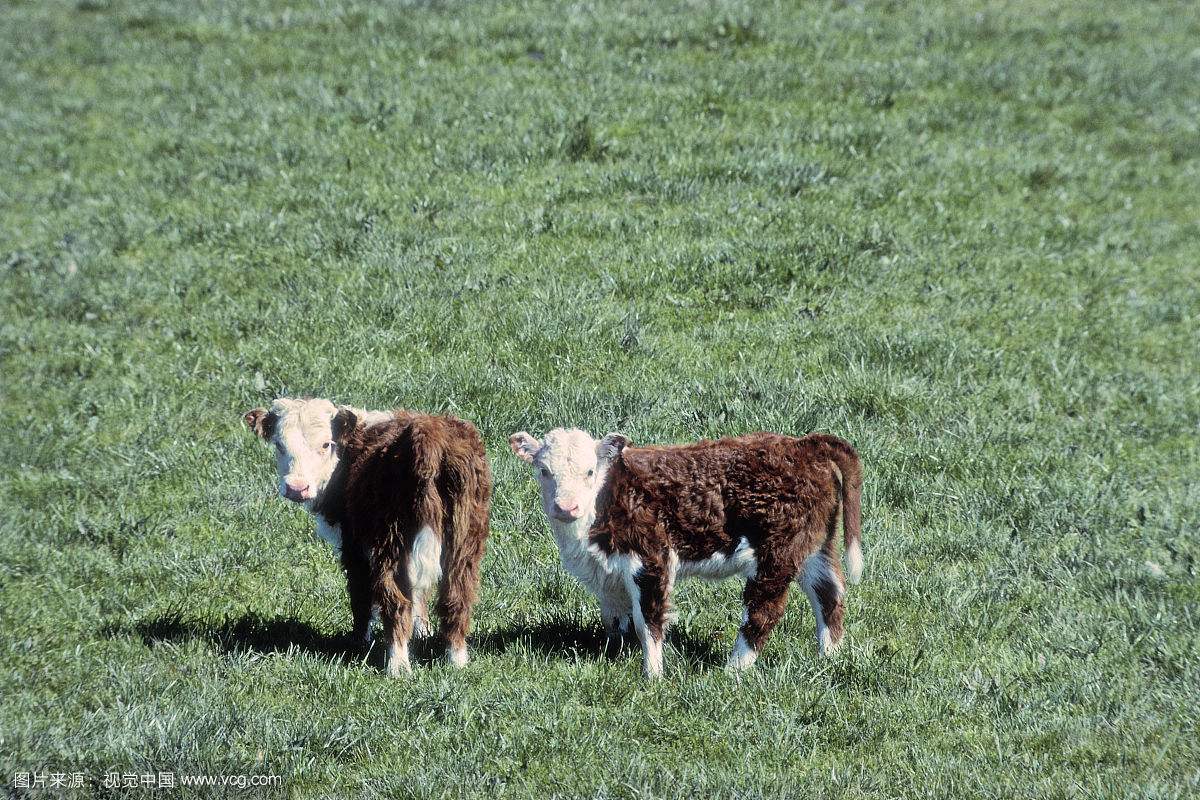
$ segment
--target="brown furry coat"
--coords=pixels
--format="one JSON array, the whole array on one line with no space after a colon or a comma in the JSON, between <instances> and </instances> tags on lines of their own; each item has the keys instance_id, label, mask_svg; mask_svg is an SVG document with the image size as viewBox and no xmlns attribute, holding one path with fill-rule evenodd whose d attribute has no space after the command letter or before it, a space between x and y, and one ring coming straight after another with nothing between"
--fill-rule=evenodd
<instances>
[{"instance_id":1,"label":"brown furry coat","mask_svg":"<svg viewBox=\"0 0 1200 800\"><path fill-rule=\"evenodd\" d=\"M768 433L677 446L635 447L618 440L619 452L596 501L596 517L587 538L602 554L635 556L640 567L633 574L634 591L648 635L661 642L666 621L669 593L677 570L690 568L700 575L707 564L731 559L739 547L752 549L754 564L744 592L745 618L740 637L756 654L782 615L791 581L799 579L818 615L818 634L823 650L836 646L843 633L844 586L836 552L836 522L842 514L846 552L859 552L862 472L858 456L852 445L832 435L814 434L799 438Z\"/></svg>"},{"instance_id":2,"label":"brown furry coat","mask_svg":"<svg viewBox=\"0 0 1200 800\"><path fill-rule=\"evenodd\" d=\"M389 667L400 652L404 654L401 667L407 668L407 644L413 628L414 577L439 580L438 612L441 630L454 660L458 652L465 661L465 643L478 590L480 567L489 530L491 475L482 441L474 425L456 418L398 411L387 421L364 427L350 410L342 409L334 420L334 433L342 456L330 483L312 510L333 526L341 526L342 560L347 577L356 636L366 638L373 606L378 606L389 652ZM418 543L422 531L434 539ZM437 558L436 565L419 561Z\"/></svg>"}]
</instances>

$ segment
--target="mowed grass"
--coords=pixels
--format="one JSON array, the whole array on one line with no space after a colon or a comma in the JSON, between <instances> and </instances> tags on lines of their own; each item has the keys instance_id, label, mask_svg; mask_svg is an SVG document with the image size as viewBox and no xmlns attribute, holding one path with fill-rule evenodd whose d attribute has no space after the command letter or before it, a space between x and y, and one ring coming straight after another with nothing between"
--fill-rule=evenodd
<instances>
[{"instance_id":1,"label":"mowed grass","mask_svg":"<svg viewBox=\"0 0 1200 800\"><path fill-rule=\"evenodd\" d=\"M1200 793L1200 638L1197 317L1200 312L1200 13L1194 3L885 2L691 3L25 2L0 5L0 627L0 771L86 771L95 784L106 770L277 774L292 796L1187 797ZM664 681L646 683L635 647L606 655L594 602L561 569L529 474L506 450L508 433L560 425L627 432L637 442L673 442L757 430L834 432L856 443L865 462L865 582L849 591L847 648L832 660L817 657L811 613L798 591L755 671L736 681L721 669L740 615L738 584L680 586ZM272 459L239 418L276 395L318 395L357 405L452 411L483 431L496 474L493 525L468 669L452 671L428 644L412 677L393 681L340 646L350 620L340 571L306 516L274 495Z\"/></svg>"}]
</instances>

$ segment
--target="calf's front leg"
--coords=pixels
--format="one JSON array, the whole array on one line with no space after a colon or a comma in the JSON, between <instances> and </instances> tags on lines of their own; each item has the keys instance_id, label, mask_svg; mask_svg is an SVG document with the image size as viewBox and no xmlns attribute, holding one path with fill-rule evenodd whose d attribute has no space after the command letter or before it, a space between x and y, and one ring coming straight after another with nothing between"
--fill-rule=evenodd
<instances>
[{"instance_id":1,"label":"calf's front leg","mask_svg":"<svg viewBox=\"0 0 1200 800\"><path fill-rule=\"evenodd\" d=\"M606 634L610 640L618 639L631 628L631 609L629 597L624 588L606 585L601 588L598 598L601 618Z\"/></svg>"},{"instance_id":2,"label":"calf's front leg","mask_svg":"<svg viewBox=\"0 0 1200 800\"><path fill-rule=\"evenodd\" d=\"M354 547L348 547L343 551L342 558L352 616L352 629L351 636L355 645L364 649L368 648L371 642L372 592L370 569L368 558Z\"/></svg>"},{"instance_id":3,"label":"calf's front leg","mask_svg":"<svg viewBox=\"0 0 1200 800\"><path fill-rule=\"evenodd\" d=\"M643 650L643 665L645 676L652 678L661 678L663 667L663 642L665 637L668 603L669 579L663 564L638 564L636 557L632 557L623 572L624 583L629 596L633 622Z\"/></svg>"}]
</instances>

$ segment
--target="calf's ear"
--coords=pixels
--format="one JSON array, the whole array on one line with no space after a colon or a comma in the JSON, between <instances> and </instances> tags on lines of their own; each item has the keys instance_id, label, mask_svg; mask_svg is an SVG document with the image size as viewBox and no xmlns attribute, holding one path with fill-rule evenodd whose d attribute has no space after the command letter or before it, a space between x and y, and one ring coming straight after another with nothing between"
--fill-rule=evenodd
<instances>
[{"instance_id":1,"label":"calf's ear","mask_svg":"<svg viewBox=\"0 0 1200 800\"><path fill-rule=\"evenodd\" d=\"M514 454L527 463L532 463L537 453L541 448L541 442L526 432L522 431L517 433L512 434L509 438L509 445Z\"/></svg>"},{"instance_id":2,"label":"calf's ear","mask_svg":"<svg viewBox=\"0 0 1200 800\"><path fill-rule=\"evenodd\" d=\"M339 444L344 444L349 435L359 426L359 419L356 413L351 409L347 407L339 407L331 422L332 439Z\"/></svg>"},{"instance_id":3,"label":"calf's ear","mask_svg":"<svg viewBox=\"0 0 1200 800\"><path fill-rule=\"evenodd\" d=\"M621 433L607 433L597 444L596 449L598 459L605 462L610 462L616 459L624 448L630 443L630 439Z\"/></svg>"},{"instance_id":4,"label":"calf's ear","mask_svg":"<svg viewBox=\"0 0 1200 800\"><path fill-rule=\"evenodd\" d=\"M264 440L269 439L273 435L277 420L276 415L263 408L255 408L243 415L243 420L250 430Z\"/></svg>"}]
</instances>

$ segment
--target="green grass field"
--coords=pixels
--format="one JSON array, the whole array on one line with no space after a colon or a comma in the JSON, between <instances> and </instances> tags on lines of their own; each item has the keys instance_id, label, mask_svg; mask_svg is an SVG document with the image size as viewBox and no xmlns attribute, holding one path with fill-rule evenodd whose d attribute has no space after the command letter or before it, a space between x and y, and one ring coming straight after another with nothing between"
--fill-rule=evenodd
<instances>
[{"instance_id":1,"label":"green grass field","mask_svg":"<svg viewBox=\"0 0 1200 800\"><path fill-rule=\"evenodd\" d=\"M44 2L0 2L0 649L0 777L12 796L17 771L86 771L92 795L107 769L278 775L296 797L1187 797L1199 794L1200 525L1200 9L1192 2L617 2ZM738 682L722 670L740 615L738 584L683 584L661 684L644 681L636 648L606 655L594 601L560 568L531 476L506 449L507 434L565 424L662 443L756 430L833 432L854 441L864 457L866 581L849 592L847 648L829 661L817 657L811 613L799 591L755 670ZM479 424L496 472L493 528L468 669L456 673L427 644L411 679L393 681L340 645L350 617L339 567L304 513L274 495L272 458L241 424L241 412L283 393L328 396L353 405L451 411Z\"/></svg>"}]
</instances>

